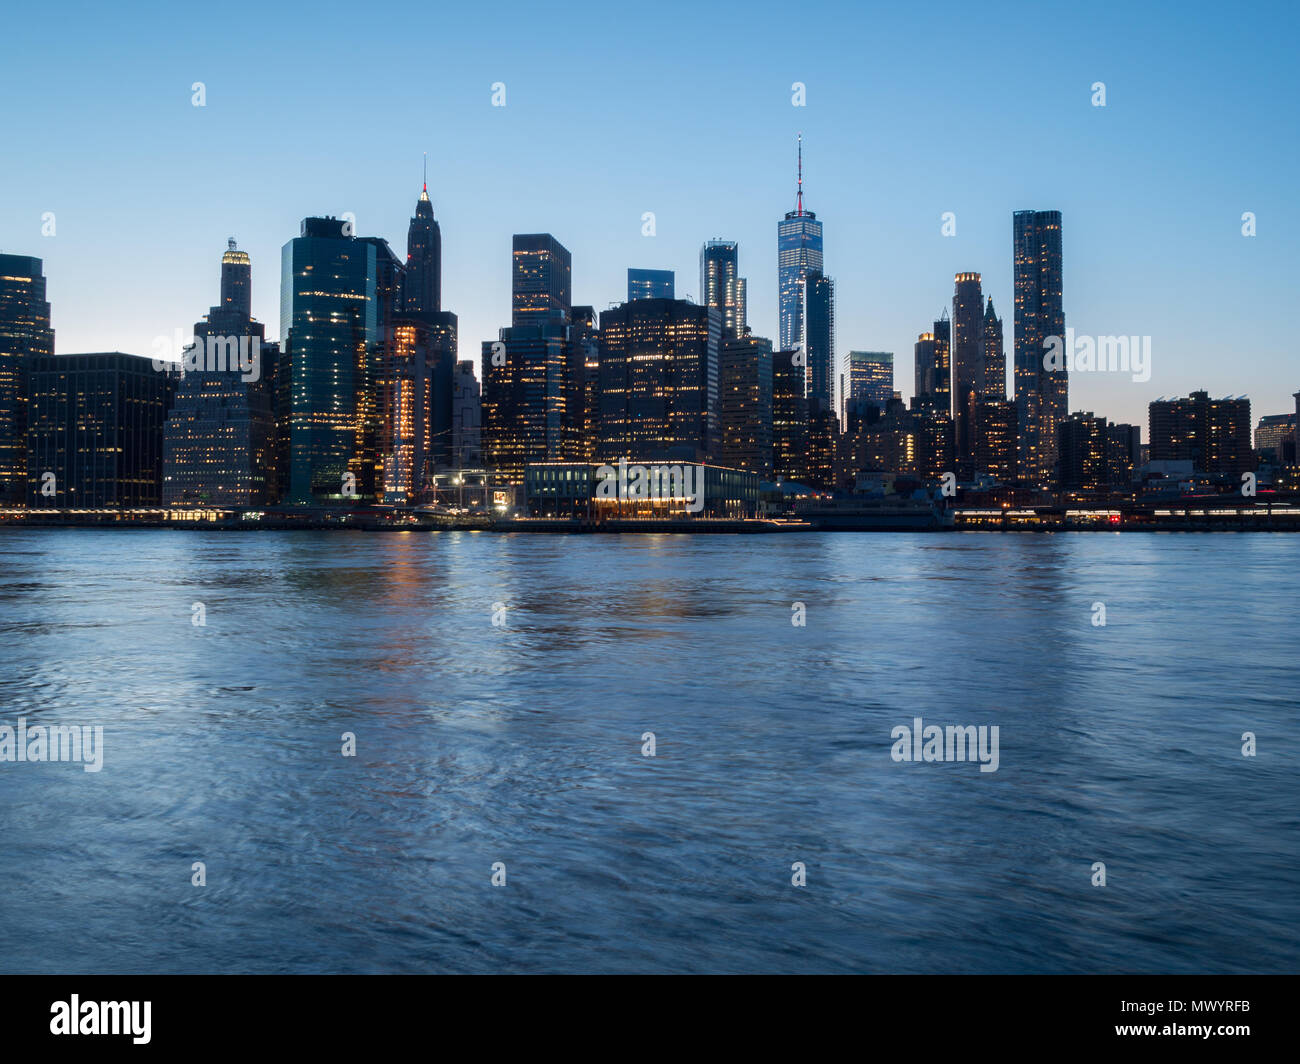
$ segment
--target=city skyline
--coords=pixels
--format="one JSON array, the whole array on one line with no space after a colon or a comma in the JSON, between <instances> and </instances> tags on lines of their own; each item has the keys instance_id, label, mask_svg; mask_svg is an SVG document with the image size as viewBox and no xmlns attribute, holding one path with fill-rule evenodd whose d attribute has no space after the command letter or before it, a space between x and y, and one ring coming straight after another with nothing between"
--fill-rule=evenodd
<instances>
[{"instance_id":1,"label":"city skyline","mask_svg":"<svg viewBox=\"0 0 1300 1064\"><path fill-rule=\"evenodd\" d=\"M554 75L526 45L531 30L554 35L541 17L521 10L490 52L475 15L423 15L465 53L452 56L429 93L415 93L367 125L368 151L354 154L320 137L330 115L356 116L374 92L336 74L334 57L378 50L399 61L407 49L384 31L359 28L340 38L277 14L259 17L247 63L263 72L285 47L319 47L319 64L299 64L299 79L231 77L201 39L182 57L158 43L189 20L178 15L142 29L124 53L156 56L145 74L115 76L90 49L97 18L85 20L57 56L40 56L52 74L11 124L14 137L46 147L0 178L0 247L44 260L58 352L148 351L152 338L186 328L211 300L211 253L233 235L254 261L252 312L279 340L277 254L305 216L355 213L358 230L400 245L429 152L429 194L443 237L443 305L460 315L461 358L473 358L504 323L509 304L508 243L514 233L550 232L574 254L573 302L603 308L622 299L627 267L676 270L680 295L693 295L699 246L715 235L738 242L753 332L777 340L775 220L791 208L794 136L804 132L806 201L828 224L824 272L835 278L837 350L895 350L897 389L910 395L912 346L948 302L955 272L978 271L1002 318L1009 364L1013 294L1008 214L1025 209L1059 209L1066 221L1065 320L1080 334L1153 336L1153 370L1147 383L1105 374L1071 376L1070 407L1140 424L1150 400L1204 389L1214 396L1249 394L1260 417L1291 409L1290 345L1270 321L1288 297L1297 214L1285 184L1294 160L1295 78L1286 66L1268 103L1244 81L1279 52L1286 35L1217 23L1206 6L1182 7L1174 24L1112 6L1058 19L1053 32L1072 43L1033 94L994 80L961 55L923 79L903 59L936 21L894 12L833 12L852 32L822 42L815 59L756 64L728 54L693 68L723 11L698 14L699 40L673 46L681 79L657 77L653 103L637 96L665 40L657 27L635 48L594 22L582 74ZM988 62L1015 49L1011 8L952 23ZM739 154L708 136L715 124L688 105L705 85L735 101ZM608 129L620 152L538 153L556 130ZM781 31L774 9L760 9L749 26L726 22L735 41L769 54ZM867 32L877 59L864 74L840 69ZM21 56L2 76L17 84L38 56ZM1241 214L1255 212L1259 235L1243 238ZM37 28L21 11L14 28L19 42ZM1107 83L1106 108L1091 105L1095 81ZM492 84L505 83L506 107L492 108ZM806 107L791 106L793 83L806 85ZM205 107L190 106L195 81L206 85ZM44 213L54 212L56 235L41 237ZM1167 28L1177 33L1178 49L1157 48ZM955 236L942 236L943 212L955 214ZM1047 130L1042 139L1023 151L1024 131ZM654 212L655 236L642 236L644 213ZM1209 166L1206 145L1224 147ZM1194 120L1195 138L1176 132ZM240 143L228 157L213 147Z\"/></svg>"}]
</instances>

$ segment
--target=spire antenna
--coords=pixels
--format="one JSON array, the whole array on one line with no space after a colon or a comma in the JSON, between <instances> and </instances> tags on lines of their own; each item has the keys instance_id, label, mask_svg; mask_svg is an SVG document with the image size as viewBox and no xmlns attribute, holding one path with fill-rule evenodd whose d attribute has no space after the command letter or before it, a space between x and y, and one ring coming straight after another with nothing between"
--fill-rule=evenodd
<instances>
[{"instance_id":1,"label":"spire antenna","mask_svg":"<svg viewBox=\"0 0 1300 1064\"><path fill-rule=\"evenodd\" d=\"M797 193L797 201L796 212L798 216L803 216L802 193L802 133L800 132L797 139L798 149L798 170Z\"/></svg>"},{"instance_id":2,"label":"spire antenna","mask_svg":"<svg viewBox=\"0 0 1300 1064\"><path fill-rule=\"evenodd\" d=\"M423 190L427 192L427 151L423 155Z\"/></svg>"}]
</instances>

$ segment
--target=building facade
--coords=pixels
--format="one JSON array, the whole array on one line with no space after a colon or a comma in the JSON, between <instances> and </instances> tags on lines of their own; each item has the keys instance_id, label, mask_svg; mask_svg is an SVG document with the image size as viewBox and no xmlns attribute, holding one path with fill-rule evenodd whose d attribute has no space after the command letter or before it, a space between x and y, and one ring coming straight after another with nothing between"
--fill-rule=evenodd
<instances>
[{"instance_id":1,"label":"building facade","mask_svg":"<svg viewBox=\"0 0 1300 1064\"><path fill-rule=\"evenodd\" d=\"M38 357L29 364L30 402L28 422L27 499L29 507L64 509L122 509L153 508L161 505L163 462L163 429L175 377L155 369L150 358L117 352Z\"/></svg>"},{"instance_id":2,"label":"building facade","mask_svg":"<svg viewBox=\"0 0 1300 1064\"><path fill-rule=\"evenodd\" d=\"M628 302L600 313L599 388L600 430L596 460L716 462L721 450L720 417L720 373L721 317L716 310L682 300L657 299Z\"/></svg>"},{"instance_id":3,"label":"building facade","mask_svg":"<svg viewBox=\"0 0 1300 1064\"><path fill-rule=\"evenodd\" d=\"M279 345L265 343L264 326L251 317L251 261L232 238L221 258L220 297L204 319L194 326L194 345L184 353L181 374L163 432L162 505L169 507L259 507L278 501L279 484L276 472L276 380L279 368Z\"/></svg>"},{"instance_id":4,"label":"building facade","mask_svg":"<svg viewBox=\"0 0 1300 1064\"><path fill-rule=\"evenodd\" d=\"M1151 462L1191 461L1195 470L1202 473L1238 475L1255 470L1255 459L1251 443L1251 423L1250 400L1244 397L1213 399L1203 390L1182 398L1156 400L1149 404L1149 458Z\"/></svg>"},{"instance_id":5,"label":"building facade","mask_svg":"<svg viewBox=\"0 0 1300 1064\"><path fill-rule=\"evenodd\" d=\"M764 482L773 479L773 356L771 340L747 334L724 340L721 362L721 422L722 440L721 461L723 466L755 472Z\"/></svg>"},{"instance_id":6,"label":"building facade","mask_svg":"<svg viewBox=\"0 0 1300 1064\"><path fill-rule=\"evenodd\" d=\"M29 372L34 360L54 355L54 340L42 260L34 257L0 254L0 506L16 506L24 503L28 497L27 434L30 381Z\"/></svg>"},{"instance_id":7,"label":"building facade","mask_svg":"<svg viewBox=\"0 0 1300 1064\"><path fill-rule=\"evenodd\" d=\"M663 298L670 299L675 298L675 271L629 268L627 272L627 302L639 299Z\"/></svg>"},{"instance_id":8,"label":"building facade","mask_svg":"<svg viewBox=\"0 0 1300 1064\"><path fill-rule=\"evenodd\" d=\"M1014 326L1014 388L1020 426L1020 466L1023 479L1043 486L1051 482L1057 457L1058 426L1068 413L1068 372L1063 369L1045 369L1044 358L1048 338L1065 336L1062 288L1062 228L1060 211L1016 211L1013 218Z\"/></svg>"},{"instance_id":9,"label":"building facade","mask_svg":"<svg viewBox=\"0 0 1300 1064\"><path fill-rule=\"evenodd\" d=\"M304 219L300 236L287 242L282 249L281 298L282 357L289 364L280 391L280 434L286 442L287 483L285 501L294 505L349 505L374 498L376 468L379 461L375 381L383 354L385 318L391 318L391 295L381 293L381 251L376 243L355 237L346 221L329 217ZM393 278L382 286L390 294L397 275Z\"/></svg>"}]
</instances>

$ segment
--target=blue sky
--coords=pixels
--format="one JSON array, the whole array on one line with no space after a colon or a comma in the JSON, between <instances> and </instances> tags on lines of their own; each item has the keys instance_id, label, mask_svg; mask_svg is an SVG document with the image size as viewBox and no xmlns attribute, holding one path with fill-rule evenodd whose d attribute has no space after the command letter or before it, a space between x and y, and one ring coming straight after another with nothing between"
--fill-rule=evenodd
<instances>
[{"instance_id":1,"label":"blue sky","mask_svg":"<svg viewBox=\"0 0 1300 1064\"><path fill-rule=\"evenodd\" d=\"M1066 321L1080 334L1151 335L1153 372L1145 385L1116 374L1075 375L1070 405L1145 426L1148 400L1198 389L1251 396L1254 416L1293 410L1300 369L1290 328L1297 271L1297 143L1300 82L1292 52L1300 19L1293 4L968 3L919 5L718 3L626 5L482 3L457 7L397 2L369 8L342 4L26 5L7 11L0 195L0 250L44 258L59 352L120 349L149 355L154 337L189 329L216 299L219 257L230 235L253 257L255 314L278 336L279 249L306 215L355 213L359 233L386 237L402 255L424 152L444 245L443 307L460 314L461 357L472 358L508 319L510 234L550 230L574 253L574 301L602 308L623 298L627 266L676 269L678 294L698 295L698 248L711 236L738 240L755 332L776 333L776 222L794 203L794 134L804 132L807 204L825 224L826 271L837 279L837 349L894 350L897 389L911 396L913 342L951 299L954 272L979 270L1012 342L1011 212L1027 208L1063 211ZM792 82L807 84L807 107L791 106ZM1255 212L1258 236L1242 237L1242 212ZM506 83L506 107L491 107L492 83ZM1107 107L1091 106L1093 82L1105 82ZM956 213L957 236L941 236L943 212ZM206 107L191 106L193 82L206 83ZM643 212L655 212L657 235L641 236ZM42 213L54 211L56 235L42 236Z\"/></svg>"}]
</instances>

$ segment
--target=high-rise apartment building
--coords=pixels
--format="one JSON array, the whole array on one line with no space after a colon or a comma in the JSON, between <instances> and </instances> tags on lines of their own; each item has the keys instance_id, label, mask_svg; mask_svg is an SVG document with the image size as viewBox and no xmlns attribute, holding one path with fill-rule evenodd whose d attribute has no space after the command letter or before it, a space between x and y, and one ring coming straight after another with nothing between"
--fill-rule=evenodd
<instances>
[{"instance_id":1,"label":"high-rise apartment building","mask_svg":"<svg viewBox=\"0 0 1300 1064\"><path fill-rule=\"evenodd\" d=\"M1014 391L1020 426L1020 465L1022 478L1042 486L1051 482L1057 457L1058 426L1068 413L1068 375L1066 369L1045 369L1046 344L1050 337L1065 338L1062 287L1062 232L1060 211L1015 211L1013 222L1014 316Z\"/></svg>"}]
</instances>

